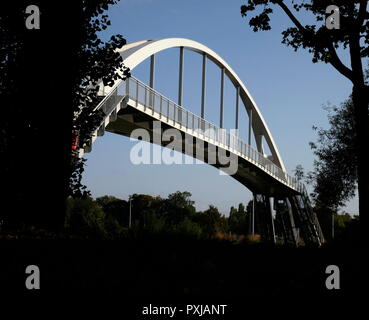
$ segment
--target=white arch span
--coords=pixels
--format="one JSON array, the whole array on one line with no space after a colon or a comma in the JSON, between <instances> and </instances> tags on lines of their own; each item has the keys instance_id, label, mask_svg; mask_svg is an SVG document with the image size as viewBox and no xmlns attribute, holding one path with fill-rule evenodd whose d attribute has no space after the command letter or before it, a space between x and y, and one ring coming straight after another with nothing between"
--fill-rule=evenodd
<instances>
[{"instance_id":1,"label":"white arch span","mask_svg":"<svg viewBox=\"0 0 369 320\"><path fill-rule=\"evenodd\" d=\"M240 87L240 96L249 114L252 109L252 128L255 136L258 137L264 136L267 143L272 154L271 160L285 172L286 172L285 167L273 138L261 113L256 103L243 83L234 70L215 52L201 43L191 40L183 38L168 38L166 39L144 40L128 44L117 50L121 55L124 61L124 65L132 70L143 61L155 54L166 49L183 47L201 54L206 54L207 58L209 59L221 68L224 68L226 74L235 87Z\"/></svg>"}]
</instances>

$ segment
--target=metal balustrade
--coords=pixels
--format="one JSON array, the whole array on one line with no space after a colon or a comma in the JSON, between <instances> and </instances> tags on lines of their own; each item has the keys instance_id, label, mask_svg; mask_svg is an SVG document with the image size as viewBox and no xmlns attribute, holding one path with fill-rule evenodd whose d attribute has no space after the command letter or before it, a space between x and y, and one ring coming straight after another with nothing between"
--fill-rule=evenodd
<instances>
[{"instance_id":1,"label":"metal balustrade","mask_svg":"<svg viewBox=\"0 0 369 320\"><path fill-rule=\"evenodd\" d=\"M103 108L106 114L110 111L114 103L116 105L121 102L123 96L127 95L134 103L133 107L138 107L139 104L144 107L144 111L153 115L156 113L160 119L163 119L173 126L178 125L184 130L190 130L197 135L203 138L220 145L225 149L235 153L253 163L275 178L283 182L290 187L302 194L307 196L306 188L303 183L299 182L296 178L289 175L269 159L235 135L232 134L225 129L223 129L185 109L137 79L131 76L130 78L119 82L113 86L110 93L103 99L95 109Z\"/></svg>"}]
</instances>

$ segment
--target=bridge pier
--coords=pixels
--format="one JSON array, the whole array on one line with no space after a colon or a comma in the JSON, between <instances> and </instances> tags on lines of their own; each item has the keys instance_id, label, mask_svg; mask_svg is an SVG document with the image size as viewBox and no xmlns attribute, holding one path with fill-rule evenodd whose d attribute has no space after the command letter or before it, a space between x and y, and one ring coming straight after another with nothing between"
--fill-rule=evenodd
<instances>
[{"instance_id":1,"label":"bridge pier","mask_svg":"<svg viewBox=\"0 0 369 320\"><path fill-rule=\"evenodd\" d=\"M252 210L250 218L250 230L251 228L250 232L253 237L255 233L255 195L253 192L252 209Z\"/></svg>"},{"instance_id":2,"label":"bridge pier","mask_svg":"<svg viewBox=\"0 0 369 320\"><path fill-rule=\"evenodd\" d=\"M296 228L293 216L292 208L288 198L274 198L274 207L276 211L275 223L276 231L277 235L283 238L285 245L296 247L298 246L298 229Z\"/></svg>"},{"instance_id":3,"label":"bridge pier","mask_svg":"<svg viewBox=\"0 0 369 320\"><path fill-rule=\"evenodd\" d=\"M254 194L254 217L257 222L258 227L262 241L269 242L275 244L276 242L275 234L274 221L272 213L272 209L270 203L270 197L262 194Z\"/></svg>"}]
</instances>

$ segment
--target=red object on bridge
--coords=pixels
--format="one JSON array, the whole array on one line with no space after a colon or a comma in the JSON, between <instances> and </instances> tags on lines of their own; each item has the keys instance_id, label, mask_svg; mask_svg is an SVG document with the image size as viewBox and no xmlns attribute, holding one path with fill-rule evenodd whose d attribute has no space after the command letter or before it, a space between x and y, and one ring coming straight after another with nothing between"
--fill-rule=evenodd
<instances>
[{"instance_id":1,"label":"red object on bridge","mask_svg":"<svg viewBox=\"0 0 369 320\"><path fill-rule=\"evenodd\" d=\"M76 150L78 146L78 132L77 130L73 130L72 133L72 150Z\"/></svg>"}]
</instances>

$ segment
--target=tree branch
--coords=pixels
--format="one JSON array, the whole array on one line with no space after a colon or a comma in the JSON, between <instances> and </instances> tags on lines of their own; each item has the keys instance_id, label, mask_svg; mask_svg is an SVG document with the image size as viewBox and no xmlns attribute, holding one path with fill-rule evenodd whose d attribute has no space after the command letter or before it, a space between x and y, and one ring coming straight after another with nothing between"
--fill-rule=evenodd
<instances>
[{"instance_id":1,"label":"tree branch","mask_svg":"<svg viewBox=\"0 0 369 320\"><path fill-rule=\"evenodd\" d=\"M330 59L329 61L334 68L343 75L352 81L353 81L353 74L352 70L351 70L343 64L338 56L336 51L331 41L327 41L327 48L329 51L330 55ZM290 19L295 25L301 33L305 34L305 35L309 33L311 34L311 38L314 39L314 34L310 31L305 28L293 14L283 1L284 0L276 0L276 3L280 6ZM363 6L363 2L367 3L368 0L363 0L362 3ZM365 8L364 10L364 16L365 14Z\"/></svg>"},{"instance_id":2,"label":"tree branch","mask_svg":"<svg viewBox=\"0 0 369 320\"><path fill-rule=\"evenodd\" d=\"M293 14L290 10L285 4L283 1L284 0L276 0L276 2L283 10L295 25L299 30L299 31L303 33L307 32L307 31Z\"/></svg>"},{"instance_id":3,"label":"tree branch","mask_svg":"<svg viewBox=\"0 0 369 320\"><path fill-rule=\"evenodd\" d=\"M368 4L368 0L361 0L360 3L360 5L358 17L358 27L360 28L362 25L365 19L367 4Z\"/></svg>"},{"instance_id":4,"label":"tree branch","mask_svg":"<svg viewBox=\"0 0 369 320\"><path fill-rule=\"evenodd\" d=\"M357 85L361 87L364 86L364 75L361 58L360 51L360 39L359 35L351 33L349 36L350 36L349 43L350 51L351 65L353 76L353 80L354 85Z\"/></svg>"},{"instance_id":5,"label":"tree branch","mask_svg":"<svg viewBox=\"0 0 369 320\"><path fill-rule=\"evenodd\" d=\"M343 64L338 56L336 51L331 41L327 41L327 47L329 51L330 55L330 59L329 61L332 66L339 72L347 78L352 81L353 81L353 74L352 70L347 67Z\"/></svg>"}]
</instances>

